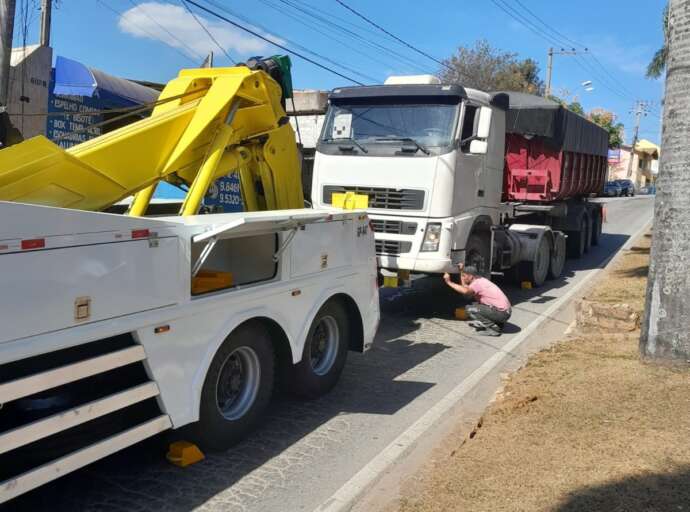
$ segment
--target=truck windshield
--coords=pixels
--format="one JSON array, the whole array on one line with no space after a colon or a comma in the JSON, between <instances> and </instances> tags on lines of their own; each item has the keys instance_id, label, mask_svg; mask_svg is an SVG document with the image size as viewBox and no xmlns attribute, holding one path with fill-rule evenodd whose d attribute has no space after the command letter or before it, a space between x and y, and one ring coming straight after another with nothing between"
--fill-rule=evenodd
<instances>
[{"instance_id":1,"label":"truck windshield","mask_svg":"<svg viewBox=\"0 0 690 512\"><path fill-rule=\"evenodd\" d=\"M417 145L423 148L449 146L452 140L459 105L445 104L368 104L332 104L328 111L323 132L321 142L334 143L341 139L349 138L367 146L375 144L408 144Z\"/></svg>"}]
</instances>

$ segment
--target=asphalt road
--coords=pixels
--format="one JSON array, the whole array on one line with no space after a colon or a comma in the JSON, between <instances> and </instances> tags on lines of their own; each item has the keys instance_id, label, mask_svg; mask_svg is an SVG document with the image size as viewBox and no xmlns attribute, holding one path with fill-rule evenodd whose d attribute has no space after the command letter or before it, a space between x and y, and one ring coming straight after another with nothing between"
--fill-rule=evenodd
<instances>
[{"instance_id":1,"label":"asphalt road","mask_svg":"<svg viewBox=\"0 0 690 512\"><path fill-rule=\"evenodd\" d=\"M413 290L382 290L382 323L373 348L366 355L350 354L341 382L331 394L313 402L298 401L288 396L277 396L261 426L248 439L226 453L210 455L202 462L182 470L167 463L155 441L134 447L63 478L7 504L10 510L26 509L124 511L177 510L312 511L326 501L402 433L476 369L531 324L541 318L550 305L601 264L652 218L653 201L648 197L608 200L608 214L601 243L582 260L568 260L563 277L537 290L521 290L513 286L504 286L515 308L505 334L499 338L476 337L467 325L451 318L458 299L446 291L437 280L423 279L416 281Z\"/></svg>"}]
</instances>

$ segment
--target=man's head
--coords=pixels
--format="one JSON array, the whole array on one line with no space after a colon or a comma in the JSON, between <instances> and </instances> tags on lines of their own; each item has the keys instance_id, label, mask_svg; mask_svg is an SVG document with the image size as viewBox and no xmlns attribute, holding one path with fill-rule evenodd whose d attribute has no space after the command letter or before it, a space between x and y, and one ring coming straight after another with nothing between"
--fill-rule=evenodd
<instances>
[{"instance_id":1,"label":"man's head","mask_svg":"<svg viewBox=\"0 0 690 512\"><path fill-rule=\"evenodd\" d=\"M466 266L462 265L459 265L460 271L461 281L463 285L468 286L474 279L478 277L478 273L476 268L472 266Z\"/></svg>"}]
</instances>

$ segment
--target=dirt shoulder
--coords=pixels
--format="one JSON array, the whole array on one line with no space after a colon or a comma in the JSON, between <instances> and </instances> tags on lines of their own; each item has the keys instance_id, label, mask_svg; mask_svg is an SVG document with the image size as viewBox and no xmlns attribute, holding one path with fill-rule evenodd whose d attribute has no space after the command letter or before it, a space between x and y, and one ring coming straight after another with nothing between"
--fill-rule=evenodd
<instances>
[{"instance_id":1,"label":"dirt shoulder","mask_svg":"<svg viewBox=\"0 0 690 512\"><path fill-rule=\"evenodd\" d=\"M508 379L502 393L486 412L480 426L469 437L463 429L446 439L429 464L411 481L406 483L407 494L392 508L403 512L449 511L645 511L690 510L690 375L688 371L648 365L640 361L638 354L639 329L628 333L595 332L571 337L531 357L527 365ZM620 257L604 275L586 299L597 302L626 303L639 313L643 309L649 254L650 237L646 235Z\"/></svg>"}]
</instances>

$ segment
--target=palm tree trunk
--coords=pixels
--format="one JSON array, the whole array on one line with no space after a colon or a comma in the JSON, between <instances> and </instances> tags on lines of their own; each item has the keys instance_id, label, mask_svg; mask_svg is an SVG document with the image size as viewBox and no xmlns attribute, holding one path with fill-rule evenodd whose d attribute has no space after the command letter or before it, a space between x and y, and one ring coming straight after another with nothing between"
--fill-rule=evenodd
<instances>
[{"instance_id":1,"label":"palm tree trunk","mask_svg":"<svg viewBox=\"0 0 690 512\"><path fill-rule=\"evenodd\" d=\"M670 0L670 6L666 85L661 158L655 207L655 216L650 268L640 346L641 355L646 358L660 360L690 361L690 0Z\"/></svg>"}]
</instances>

